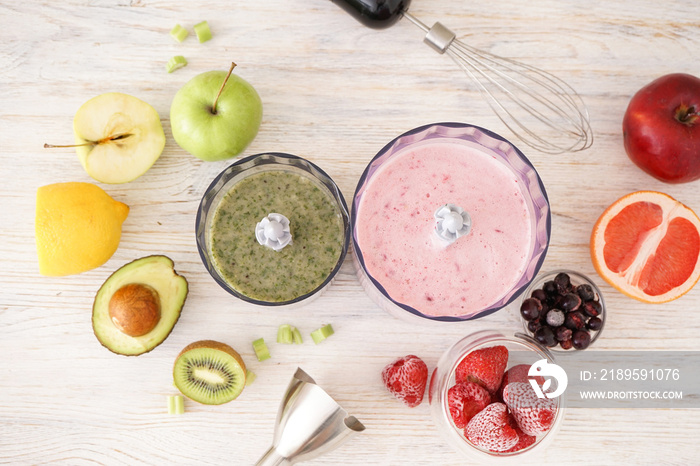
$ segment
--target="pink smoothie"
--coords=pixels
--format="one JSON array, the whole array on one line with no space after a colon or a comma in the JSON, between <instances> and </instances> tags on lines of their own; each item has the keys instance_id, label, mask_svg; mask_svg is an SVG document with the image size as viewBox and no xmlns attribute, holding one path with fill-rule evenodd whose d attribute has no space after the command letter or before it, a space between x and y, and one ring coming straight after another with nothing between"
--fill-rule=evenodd
<instances>
[{"instance_id":1,"label":"pink smoothie","mask_svg":"<svg viewBox=\"0 0 700 466\"><path fill-rule=\"evenodd\" d=\"M489 307L510 291L521 277L527 264L532 235L531 220L519 183L509 168L491 155L460 143L430 142L409 148L395 155L375 172L368 183L356 212L356 239L363 256L366 269L394 300L409 306L428 316L466 316ZM447 203L457 204L471 215L472 231L449 245L436 236L434 212Z\"/></svg>"}]
</instances>

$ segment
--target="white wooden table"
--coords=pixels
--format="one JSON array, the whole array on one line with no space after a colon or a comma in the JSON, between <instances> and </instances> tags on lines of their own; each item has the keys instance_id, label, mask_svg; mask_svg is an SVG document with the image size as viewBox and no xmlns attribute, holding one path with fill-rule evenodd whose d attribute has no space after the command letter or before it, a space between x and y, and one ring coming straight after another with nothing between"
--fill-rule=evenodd
<instances>
[{"instance_id":1,"label":"white wooden table","mask_svg":"<svg viewBox=\"0 0 700 466\"><path fill-rule=\"evenodd\" d=\"M211 279L198 258L194 236L195 209L210 180L231 162L203 163L177 147L169 130L169 105L176 91L194 75L238 62L236 72L257 87L265 106L261 131L244 155L268 151L292 152L316 162L334 178L350 203L357 181L369 159L392 138L416 126L439 121L463 121L511 136L452 62L422 44L422 32L405 20L384 31L366 29L328 0L202 1L183 2L162 0L18 1L0 1L0 166L2 172L0 222L0 464L253 464L269 445L279 401L297 365L309 373L368 428L333 453L308 464L387 465L454 465L466 462L438 437L427 403L410 410L394 400L381 385L380 370L393 358L413 352L433 367L444 350L462 336L481 329L519 330L517 306L464 325L423 326L398 320L380 310L364 293L348 259L332 287L312 304L293 311L262 310L234 300ZM587 152L552 156L522 148L540 172L552 203L553 235L544 270L570 267L594 277L605 293L610 315L597 349L698 349L700 286L675 302L658 306L641 304L614 291L594 273L587 246L592 225L606 206L623 195L642 188L667 192L700 213L700 184L666 185L642 173L628 159L622 146L621 119L630 97L640 86L669 71L699 74L700 6L694 2L641 0L514 0L502 2L466 2L459 0L414 0L410 11L429 25L438 19L472 45L525 61L556 73L579 91L588 104L596 141ZM71 143L74 111L89 98L107 91L127 92L152 104L160 115L168 138L164 153L151 170L131 184L102 185L111 196L131 206L119 250L104 266L77 276L50 278L39 276L34 243L34 208L36 187L56 182L91 181L71 149L45 151L43 142ZM532 464L696 464L700 455L698 410L570 409L554 444ZM136 358L118 356L101 347L91 330L91 305L95 292L110 273L128 261L150 254L167 254L189 281L190 291L181 319L168 339L151 353ZM234 402L214 408L187 401L185 416L168 416L164 396L175 393L170 368L179 350L197 339L217 339L236 347L259 378ZM330 322L337 333L321 345L284 346L273 344L278 325L293 323L305 333ZM180 45L167 34L176 22L188 27L206 18L215 38L201 45L192 36ZM259 336L269 340L273 359L258 363L249 344ZM188 57L189 66L169 75L164 63L176 53Z\"/></svg>"}]
</instances>

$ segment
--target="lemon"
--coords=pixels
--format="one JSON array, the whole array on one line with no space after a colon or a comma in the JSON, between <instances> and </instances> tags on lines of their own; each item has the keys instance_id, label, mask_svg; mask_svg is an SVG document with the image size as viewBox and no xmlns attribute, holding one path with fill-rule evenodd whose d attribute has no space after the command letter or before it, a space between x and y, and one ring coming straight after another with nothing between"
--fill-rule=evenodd
<instances>
[{"instance_id":1,"label":"lemon","mask_svg":"<svg viewBox=\"0 0 700 466\"><path fill-rule=\"evenodd\" d=\"M104 190L94 184L79 182L49 184L37 189L35 232L40 273L47 276L62 276L81 273L104 264L115 252L119 244L121 236L121 227L129 212L128 206L111 198Z\"/></svg>"}]
</instances>

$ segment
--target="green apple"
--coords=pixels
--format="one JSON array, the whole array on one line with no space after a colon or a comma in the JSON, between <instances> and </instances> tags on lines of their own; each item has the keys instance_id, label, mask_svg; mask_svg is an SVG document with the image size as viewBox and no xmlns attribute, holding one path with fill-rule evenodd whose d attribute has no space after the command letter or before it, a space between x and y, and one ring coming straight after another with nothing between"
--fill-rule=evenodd
<instances>
[{"instance_id":1,"label":"green apple","mask_svg":"<svg viewBox=\"0 0 700 466\"><path fill-rule=\"evenodd\" d=\"M160 156L165 146L165 137L159 116L155 109L144 101L130 95L119 93L105 93L90 99L78 109L73 122L76 149L80 162L88 174L97 181L105 183L124 183L136 179L148 170Z\"/></svg>"},{"instance_id":2,"label":"green apple","mask_svg":"<svg viewBox=\"0 0 700 466\"><path fill-rule=\"evenodd\" d=\"M216 161L231 158L242 152L256 136L262 119L262 102L257 92L248 82L232 73L235 64L227 71L210 71L197 75L185 84L176 94L171 105L170 116L173 137L179 146L204 161Z\"/></svg>"}]
</instances>

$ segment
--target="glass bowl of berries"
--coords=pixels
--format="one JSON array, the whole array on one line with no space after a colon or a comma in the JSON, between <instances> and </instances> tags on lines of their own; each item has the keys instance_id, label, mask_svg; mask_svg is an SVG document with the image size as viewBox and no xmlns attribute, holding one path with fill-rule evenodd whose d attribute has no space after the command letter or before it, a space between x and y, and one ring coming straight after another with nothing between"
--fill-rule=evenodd
<instances>
[{"instance_id":1,"label":"glass bowl of berries","mask_svg":"<svg viewBox=\"0 0 700 466\"><path fill-rule=\"evenodd\" d=\"M562 369L555 365L553 354L530 337L522 334L508 335L498 331L487 330L474 333L458 341L441 356L430 380L429 393L431 412L441 436L457 450L478 463L493 461L500 463L511 461L517 463L532 452L541 451L553 440L564 416L564 399L558 391L557 371Z\"/></svg>"},{"instance_id":2,"label":"glass bowl of berries","mask_svg":"<svg viewBox=\"0 0 700 466\"><path fill-rule=\"evenodd\" d=\"M537 277L522 296L520 304L520 313L525 331L542 345L554 351L584 350L594 343L603 330L606 316L605 303L601 292L594 282L584 275L570 270L556 270Z\"/></svg>"}]
</instances>

